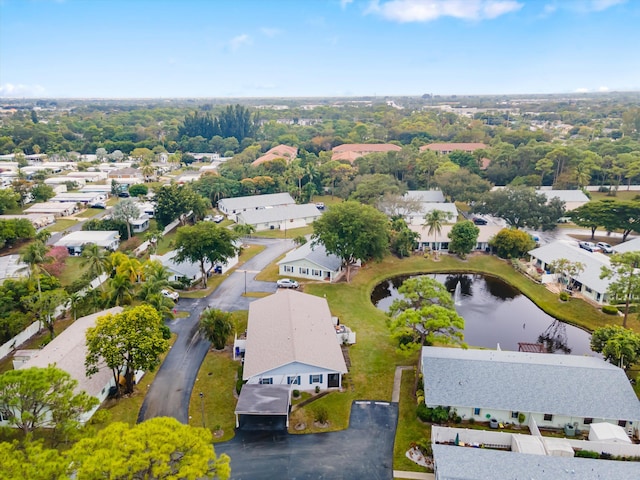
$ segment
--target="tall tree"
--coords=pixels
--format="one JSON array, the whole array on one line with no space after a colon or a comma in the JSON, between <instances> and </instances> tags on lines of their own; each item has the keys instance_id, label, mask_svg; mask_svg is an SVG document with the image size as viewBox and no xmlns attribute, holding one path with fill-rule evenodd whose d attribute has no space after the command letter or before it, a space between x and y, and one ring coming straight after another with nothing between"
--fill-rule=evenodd
<instances>
[{"instance_id":1,"label":"tall tree","mask_svg":"<svg viewBox=\"0 0 640 480\"><path fill-rule=\"evenodd\" d=\"M626 327L630 304L634 298L640 298L640 275L638 275L638 268L640 268L640 251L631 251L633 252L615 253L610 256L610 267L604 266L602 268L600 278L610 280L609 286L607 292L610 298L610 303L617 301L622 301L625 306L624 312L623 327Z\"/></svg>"},{"instance_id":2,"label":"tall tree","mask_svg":"<svg viewBox=\"0 0 640 480\"><path fill-rule=\"evenodd\" d=\"M566 282L568 288L571 288L576 276L583 272L585 268L584 263L577 261L571 261L564 258L560 258L553 261L548 265L552 271L557 274L558 283Z\"/></svg>"},{"instance_id":3,"label":"tall tree","mask_svg":"<svg viewBox=\"0 0 640 480\"><path fill-rule=\"evenodd\" d=\"M26 434L42 428L52 428L58 431L78 426L81 416L99 404L97 399L88 395L84 392L75 393L77 382L68 373L53 366L42 368L34 367L26 369L10 370L0 375L0 410L12 413L9 417L9 422Z\"/></svg>"},{"instance_id":4,"label":"tall tree","mask_svg":"<svg viewBox=\"0 0 640 480\"><path fill-rule=\"evenodd\" d=\"M210 430L183 425L173 418L157 417L131 427L123 422L112 423L94 436L85 438L76 443L67 454L69 462L73 467L77 478L96 479L100 478L121 479L189 479L208 478L226 480L230 477L230 458L224 454L216 456L212 442L212 434Z\"/></svg>"},{"instance_id":5,"label":"tall tree","mask_svg":"<svg viewBox=\"0 0 640 480\"><path fill-rule=\"evenodd\" d=\"M87 273L92 278L96 278L102 275L105 271L108 257L107 252L96 244L89 244L84 247L81 254L81 267L87 267ZM104 292L104 283L102 283L101 286Z\"/></svg>"},{"instance_id":6,"label":"tall tree","mask_svg":"<svg viewBox=\"0 0 640 480\"><path fill-rule=\"evenodd\" d=\"M212 343L214 348L218 350L224 349L227 341L234 331L234 325L232 321L230 313L215 309L206 309L201 315L199 328L201 333Z\"/></svg>"},{"instance_id":7,"label":"tall tree","mask_svg":"<svg viewBox=\"0 0 640 480\"><path fill-rule=\"evenodd\" d=\"M57 289L49 290L21 299L26 308L33 313L36 318L46 327L49 332L51 340L55 337L55 327L56 313L59 307L63 307L68 302L68 295L64 289L59 288Z\"/></svg>"},{"instance_id":8,"label":"tall tree","mask_svg":"<svg viewBox=\"0 0 640 480\"><path fill-rule=\"evenodd\" d=\"M597 328L593 333L591 339L591 346L592 350L603 355L607 361L611 363L627 370L640 361L640 335L629 329L616 325L606 325L608 326Z\"/></svg>"},{"instance_id":9,"label":"tall tree","mask_svg":"<svg viewBox=\"0 0 640 480\"><path fill-rule=\"evenodd\" d=\"M42 292L40 280L40 276L42 272L42 265L52 260L47 255L48 248L43 242L37 241L33 241L25 250L21 257L21 261L29 265L32 278L36 279L38 287L38 293Z\"/></svg>"},{"instance_id":10,"label":"tall tree","mask_svg":"<svg viewBox=\"0 0 640 480\"><path fill-rule=\"evenodd\" d=\"M410 229L403 218L397 218L391 221L390 232L390 245L391 251L401 258L410 256L416 246L419 236L419 234Z\"/></svg>"},{"instance_id":11,"label":"tall tree","mask_svg":"<svg viewBox=\"0 0 640 480\"><path fill-rule=\"evenodd\" d=\"M347 268L347 283L350 279L350 268L356 261L381 260L387 252L389 247L389 224L386 216L373 207L353 201L346 201L329 207L323 215L313 223L314 231L312 238L314 242L323 244L328 253L332 253L340 257Z\"/></svg>"},{"instance_id":12,"label":"tall tree","mask_svg":"<svg viewBox=\"0 0 640 480\"><path fill-rule=\"evenodd\" d=\"M529 234L523 231L512 228L504 228L497 233L489 242L490 247L496 248L498 256L505 258L516 258L520 257L535 247L535 242Z\"/></svg>"},{"instance_id":13,"label":"tall tree","mask_svg":"<svg viewBox=\"0 0 640 480\"><path fill-rule=\"evenodd\" d=\"M97 373L101 365L105 364L112 370L116 384L119 384L119 376L122 371L125 381L125 393L133 393L134 385L134 376L136 371L153 371L160 363L160 355L168 350L169 345L167 340L163 338L162 329L163 324L161 316L155 309L147 305L140 305L117 314L111 314L97 319L96 326L88 329L86 334L87 356L85 364L88 376Z\"/></svg>"},{"instance_id":14,"label":"tall tree","mask_svg":"<svg viewBox=\"0 0 640 480\"><path fill-rule=\"evenodd\" d=\"M0 214L4 214L8 210L17 208L19 199L19 195L10 189L0 189Z\"/></svg>"},{"instance_id":15,"label":"tall tree","mask_svg":"<svg viewBox=\"0 0 640 480\"><path fill-rule=\"evenodd\" d=\"M434 236L434 240L432 249L437 258L438 253L438 249L436 248L437 238L441 233L442 227L445 222L450 219L451 216L449 212L442 211L442 210L435 209L425 214L425 224L428 229L428 234Z\"/></svg>"},{"instance_id":16,"label":"tall tree","mask_svg":"<svg viewBox=\"0 0 640 480\"><path fill-rule=\"evenodd\" d=\"M7 442L0 442L0 458L2 458L2 469L0 469L0 480L28 479L33 480L60 480L68 478L67 473L69 462L57 449L43 447L43 442L30 440L22 443L15 441L11 443Z\"/></svg>"},{"instance_id":17,"label":"tall tree","mask_svg":"<svg viewBox=\"0 0 640 480\"><path fill-rule=\"evenodd\" d=\"M616 220L614 219L610 219L612 212L612 206L615 202L612 200L604 200L602 201L591 201L568 212L566 215L578 226L591 229L591 239L594 240L597 228L610 224Z\"/></svg>"},{"instance_id":18,"label":"tall tree","mask_svg":"<svg viewBox=\"0 0 640 480\"><path fill-rule=\"evenodd\" d=\"M191 226L186 226L178 229L175 239L177 253L175 260L180 263L188 261L199 264L202 277L202 286L206 289L207 279L216 264L224 263L239 252L239 247L235 244L236 237L235 233L212 222L201 222Z\"/></svg>"},{"instance_id":19,"label":"tall tree","mask_svg":"<svg viewBox=\"0 0 640 480\"><path fill-rule=\"evenodd\" d=\"M450 239L449 248L449 252L458 254L462 259L476 248L478 236L480 231L479 228L471 221L467 220L465 221L459 222L454 225L448 235Z\"/></svg>"},{"instance_id":20,"label":"tall tree","mask_svg":"<svg viewBox=\"0 0 640 480\"><path fill-rule=\"evenodd\" d=\"M112 213L112 217L116 220L122 221L126 223L127 227L128 238L131 238L131 222L136 219L140 216L140 210L135 201L131 198L127 198L122 200L116 204L113 208Z\"/></svg>"}]
</instances>

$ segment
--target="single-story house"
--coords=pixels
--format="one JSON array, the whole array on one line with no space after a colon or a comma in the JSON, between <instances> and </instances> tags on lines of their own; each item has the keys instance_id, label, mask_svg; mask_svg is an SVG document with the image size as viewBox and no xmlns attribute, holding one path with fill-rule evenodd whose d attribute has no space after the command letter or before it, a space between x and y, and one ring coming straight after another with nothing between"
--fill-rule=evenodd
<instances>
[{"instance_id":1,"label":"single-story house","mask_svg":"<svg viewBox=\"0 0 640 480\"><path fill-rule=\"evenodd\" d=\"M254 161L252 162L252 166L257 166L264 163L272 161L276 159L281 158L285 160L287 164L288 164L297 157L298 149L299 148L295 147L281 144L268 150L265 154L259 157Z\"/></svg>"},{"instance_id":2,"label":"single-story house","mask_svg":"<svg viewBox=\"0 0 640 480\"><path fill-rule=\"evenodd\" d=\"M288 289L281 289L273 295L256 300L250 304L246 337L243 375L243 379L249 384L274 385L286 385L299 390L313 390L317 387L322 390L341 387L343 375L347 373L347 369L329 307L326 299Z\"/></svg>"},{"instance_id":3,"label":"single-story house","mask_svg":"<svg viewBox=\"0 0 640 480\"><path fill-rule=\"evenodd\" d=\"M65 371L77 382L76 393L83 391L99 400L100 404L81 418L83 423L89 420L109 394L110 389L116 385L111 369L105 366L101 367L97 373L90 377L86 376L85 361L87 353L86 340L86 332L88 328L94 327L98 318L111 314L116 314L122 311L123 307L113 307L113 308L79 318L41 349L35 350L19 350L14 357L14 369L24 369L34 367L45 368L50 365L54 365L58 368ZM3 425L2 419L0 425Z\"/></svg>"},{"instance_id":4,"label":"single-story house","mask_svg":"<svg viewBox=\"0 0 640 480\"><path fill-rule=\"evenodd\" d=\"M286 430L289 425L289 413L291 404L290 385L245 384L242 388L235 410L236 428L247 430Z\"/></svg>"},{"instance_id":5,"label":"single-story house","mask_svg":"<svg viewBox=\"0 0 640 480\"><path fill-rule=\"evenodd\" d=\"M150 223L150 219L148 215L142 212L139 217L135 219L130 220L131 229L132 233L140 233L146 231L149 227Z\"/></svg>"},{"instance_id":6,"label":"single-story house","mask_svg":"<svg viewBox=\"0 0 640 480\"><path fill-rule=\"evenodd\" d=\"M136 201L136 205L141 213L145 214L150 218L154 218L155 214L155 204L150 202L138 201Z\"/></svg>"},{"instance_id":7,"label":"single-story house","mask_svg":"<svg viewBox=\"0 0 640 480\"><path fill-rule=\"evenodd\" d=\"M74 231L55 242L54 246L63 246L67 248L70 255L80 255L85 245L90 244L95 244L105 249L113 251L117 250L120 242L120 236L118 231Z\"/></svg>"},{"instance_id":8,"label":"single-story house","mask_svg":"<svg viewBox=\"0 0 640 480\"><path fill-rule=\"evenodd\" d=\"M589 202L589 198L580 190L554 190L544 187L537 190L537 193L543 194L547 197L547 201L551 201L553 198L557 198L564 202L566 211L571 211Z\"/></svg>"},{"instance_id":9,"label":"single-story house","mask_svg":"<svg viewBox=\"0 0 640 480\"><path fill-rule=\"evenodd\" d=\"M37 229L53 224L55 221L55 216L51 214L46 214L30 213L32 214L16 215L0 215L0 220L21 219L25 219L30 221L33 226Z\"/></svg>"},{"instance_id":10,"label":"single-story house","mask_svg":"<svg viewBox=\"0 0 640 480\"><path fill-rule=\"evenodd\" d=\"M616 424L624 428L629 436L639 435L640 403L623 370L599 358L586 356L434 347L422 347L422 370L424 382L425 404L429 407L450 407L456 411L457 415L467 420L486 421L494 419L501 423L518 423L519 414L523 413L527 424L534 422L541 428L562 429L568 424L587 431L591 423L604 422Z\"/></svg>"},{"instance_id":11,"label":"single-story house","mask_svg":"<svg viewBox=\"0 0 640 480\"><path fill-rule=\"evenodd\" d=\"M74 183L79 186L84 186L86 182L81 178L74 178L72 179L68 177L52 177L44 179L44 183L51 186L69 183Z\"/></svg>"},{"instance_id":12,"label":"single-story house","mask_svg":"<svg viewBox=\"0 0 640 480\"><path fill-rule=\"evenodd\" d=\"M480 143L434 143L430 144L424 145L419 148L420 152L423 152L429 150L444 155L449 154L455 151L461 151L471 153L477 150L482 149L486 149L487 145Z\"/></svg>"},{"instance_id":13,"label":"single-story house","mask_svg":"<svg viewBox=\"0 0 640 480\"><path fill-rule=\"evenodd\" d=\"M20 255L16 254L11 255L0 256L0 285L8 278L19 278L29 276L29 265L20 261Z\"/></svg>"},{"instance_id":14,"label":"single-story house","mask_svg":"<svg viewBox=\"0 0 640 480\"><path fill-rule=\"evenodd\" d=\"M445 203L445 198L441 190L437 189L432 190L418 190L408 191L404 194L404 198L408 200L415 201L422 203Z\"/></svg>"},{"instance_id":15,"label":"single-story house","mask_svg":"<svg viewBox=\"0 0 640 480\"><path fill-rule=\"evenodd\" d=\"M574 262L579 262L583 264L584 270L573 278L567 279L572 285L573 289L585 297L599 304L607 303L607 291L609 287L610 280L600 278L602 267L610 265L609 258L604 254L585 250L578 247L576 242L559 240L532 250L528 252L531 258L531 264L551 274L550 264L559 259L564 259ZM543 277L543 281L557 281L557 276Z\"/></svg>"},{"instance_id":16,"label":"single-story house","mask_svg":"<svg viewBox=\"0 0 640 480\"><path fill-rule=\"evenodd\" d=\"M314 204L304 204L302 205L296 205L280 206L255 210L247 210L237 214L237 224L243 224L250 225L254 227L256 231L269 230L285 230L302 227L310 224L322 215Z\"/></svg>"},{"instance_id":17,"label":"single-story house","mask_svg":"<svg viewBox=\"0 0 640 480\"><path fill-rule=\"evenodd\" d=\"M235 215L241 212L272 207L290 205L295 205L295 201L289 193L278 193L271 194L248 196L230 198L226 198L219 200L217 205L219 210L233 219L235 219Z\"/></svg>"},{"instance_id":18,"label":"single-story house","mask_svg":"<svg viewBox=\"0 0 640 480\"><path fill-rule=\"evenodd\" d=\"M632 479L638 477L638 466L636 462L544 455L536 455L484 448L472 448L441 444L433 444L434 472L435 480L512 480L516 479L529 480L611 480Z\"/></svg>"},{"instance_id":19,"label":"single-story house","mask_svg":"<svg viewBox=\"0 0 640 480\"><path fill-rule=\"evenodd\" d=\"M149 259L158 261L170 271L169 282L178 282L184 279L187 279L193 282L201 281L202 277L199 262L187 262L178 263L174 258L177 254L177 250L173 250L163 255L151 255ZM230 258L224 263L218 264L221 273L225 273L239 262L239 256L235 255L234 257ZM240 246L239 241L236 246Z\"/></svg>"},{"instance_id":20,"label":"single-story house","mask_svg":"<svg viewBox=\"0 0 640 480\"><path fill-rule=\"evenodd\" d=\"M94 203L106 199L106 194L97 192L72 192L60 193L51 198L50 202L68 203L81 204L86 205Z\"/></svg>"},{"instance_id":21,"label":"single-story house","mask_svg":"<svg viewBox=\"0 0 640 480\"><path fill-rule=\"evenodd\" d=\"M137 183L143 180L143 176L142 171L136 168L129 167L125 167L117 170L112 170L108 172L108 179L125 180L130 180L134 183Z\"/></svg>"},{"instance_id":22,"label":"single-story house","mask_svg":"<svg viewBox=\"0 0 640 480\"><path fill-rule=\"evenodd\" d=\"M315 280L323 280L331 282L335 281L341 276L343 271L341 258L334 254L328 254L323 244L319 244L313 245L312 242L308 242L298 248L291 251L281 260L278 263L280 275Z\"/></svg>"},{"instance_id":23,"label":"single-story house","mask_svg":"<svg viewBox=\"0 0 640 480\"><path fill-rule=\"evenodd\" d=\"M202 177L202 173L200 172L189 172L178 176L175 180L177 183L181 184L190 183L198 180Z\"/></svg>"},{"instance_id":24,"label":"single-story house","mask_svg":"<svg viewBox=\"0 0 640 480\"><path fill-rule=\"evenodd\" d=\"M79 178L83 179L87 182L96 182L108 179L107 178L107 173L100 171L95 171L75 172L75 171L67 174L66 176L72 179Z\"/></svg>"},{"instance_id":25,"label":"single-story house","mask_svg":"<svg viewBox=\"0 0 640 480\"><path fill-rule=\"evenodd\" d=\"M409 212L402 215L408 225L425 225L425 216L438 209L448 215L447 219L443 221L444 224L449 223L456 223L458 218L458 211L455 203L440 203L424 202L420 204L420 209L417 211Z\"/></svg>"},{"instance_id":26,"label":"single-story house","mask_svg":"<svg viewBox=\"0 0 640 480\"><path fill-rule=\"evenodd\" d=\"M332 150L332 160L341 161L346 161L353 163L356 159L369 154L375 153L398 152L402 150L400 146L392 144L344 144L334 147Z\"/></svg>"},{"instance_id":27,"label":"single-story house","mask_svg":"<svg viewBox=\"0 0 640 480\"><path fill-rule=\"evenodd\" d=\"M618 253L635 252L640 251L640 237L636 237L634 238L628 239L624 242L617 245L613 246L613 252Z\"/></svg>"},{"instance_id":28,"label":"single-story house","mask_svg":"<svg viewBox=\"0 0 640 480\"><path fill-rule=\"evenodd\" d=\"M42 203L37 203L23 210L24 214L50 214L57 218L57 217L68 216L73 214L77 209L76 203L66 202L40 202Z\"/></svg>"},{"instance_id":29,"label":"single-story house","mask_svg":"<svg viewBox=\"0 0 640 480\"><path fill-rule=\"evenodd\" d=\"M453 224L443 224L439 234L429 232L428 226L422 225L417 225L409 224L409 228L413 231L419 234L418 241L418 250L436 250L444 252L448 251L450 241L449 234L453 228ZM504 227L497 225L478 225L479 233L476 246L474 251L486 251L490 250L489 241Z\"/></svg>"},{"instance_id":30,"label":"single-story house","mask_svg":"<svg viewBox=\"0 0 640 480\"><path fill-rule=\"evenodd\" d=\"M92 192L102 194L108 197L112 192L112 187L110 183L108 184L99 184L87 185L78 190L83 193L88 193Z\"/></svg>"}]
</instances>

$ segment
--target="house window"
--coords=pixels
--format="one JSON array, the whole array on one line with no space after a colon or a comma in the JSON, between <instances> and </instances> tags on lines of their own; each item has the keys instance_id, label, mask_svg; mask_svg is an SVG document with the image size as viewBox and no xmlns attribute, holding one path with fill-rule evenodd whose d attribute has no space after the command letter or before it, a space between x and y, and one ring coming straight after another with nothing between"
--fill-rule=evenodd
<instances>
[{"instance_id":1,"label":"house window","mask_svg":"<svg viewBox=\"0 0 640 480\"><path fill-rule=\"evenodd\" d=\"M259 380L259 384L264 384L262 385L269 384L273 384L273 378L271 377L267 377L269 378L262 378Z\"/></svg>"},{"instance_id":2,"label":"house window","mask_svg":"<svg viewBox=\"0 0 640 480\"><path fill-rule=\"evenodd\" d=\"M625 428L627 423L625 420L619 420L618 422L618 426Z\"/></svg>"},{"instance_id":3,"label":"house window","mask_svg":"<svg viewBox=\"0 0 640 480\"><path fill-rule=\"evenodd\" d=\"M288 376L287 379L287 384L290 385L294 384L295 385L300 385L301 381L300 380L300 376Z\"/></svg>"},{"instance_id":4,"label":"house window","mask_svg":"<svg viewBox=\"0 0 640 480\"><path fill-rule=\"evenodd\" d=\"M0 421L9 421L11 415L8 411L4 410L0 410Z\"/></svg>"},{"instance_id":5,"label":"house window","mask_svg":"<svg viewBox=\"0 0 640 480\"><path fill-rule=\"evenodd\" d=\"M315 375L310 375L309 379L309 383L311 384L318 383L322 383L323 379L323 375L322 374L319 374Z\"/></svg>"},{"instance_id":6,"label":"house window","mask_svg":"<svg viewBox=\"0 0 640 480\"><path fill-rule=\"evenodd\" d=\"M553 419L553 415L551 414L544 414L544 421L551 422Z\"/></svg>"},{"instance_id":7,"label":"house window","mask_svg":"<svg viewBox=\"0 0 640 480\"><path fill-rule=\"evenodd\" d=\"M592 423L593 422L593 418L584 418L583 424L588 425Z\"/></svg>"},{"instance_id":8,"label":"house window","mask_svg":"<svg viewBox=\"0 0 640 480\"><path fill-rule=\"evenodd\" d=\"M286 266L286 264L284 267L284 271L287 272L293 273L294 271L294 267L292 266Z\"/></svg>"},{"instance_id":9,"label":"house window","mask_svg":"<svg viewBox=\"0 0 640 480\"><path fill-rule=\"evenodd\" d=\"M308 273L308 268L304 268L300 267L299 270L300 274L302 274L307 275Z\"/></svg>"},{"instance_id":10,"label":"house window","mask_svg":"<svg viewBox=\"0 0 640 480\"><path fill-rule=\"evenodd\" d=\"M480 415L481 409L479 408L474 408L473 413L473 415L477 415L476 416Z\"/></svg>"},{"instance_id":11,"label":"house window","mask_svg":"<svg viewBox=\"0 0 640 480\"><path fill-rule=\"evenodd\" d=\"M312 269L312 275L315 276L319 277L323 275L322 274L320 270L316 270Z\"/></svg>"},{"instance_id":12,"label":"house window","mask_svg":"<svg viewBox=\"0 0 640 480\"><path fill-rule=\"evenodd\" d=\"M519 414L519 412L517 411L512 411L511 414L511 418L513 419L517 419Z\"/></svg>"}]
</instances>

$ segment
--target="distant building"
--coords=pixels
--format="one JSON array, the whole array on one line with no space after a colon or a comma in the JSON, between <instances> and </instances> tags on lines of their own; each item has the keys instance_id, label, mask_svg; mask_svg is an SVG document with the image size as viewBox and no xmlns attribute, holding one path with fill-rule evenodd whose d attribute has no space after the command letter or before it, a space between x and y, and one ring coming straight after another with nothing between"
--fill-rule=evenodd
<instances>
[{"instance_id":1,"label":"distant building","mask_svg":"<svg viewBox=\"0 0 640 480\"><path fill-rule=\"evenodd\" d=\"M553 198L557 198L564 202L566 211L571 211L589 202L591 200L580 190L555 190L544 188L540 188L537 192L547 197L547 201L551 201Z\"/></svg>"},{"instance_id":2,"label":"distant building","mask_svg":"<svg viewBox=\"0 0 640 480\"><path fill-rule=\"evenodd\" d=\"M85 245L91 244L95 244L102 248L112 251L117 250L120 242L119 231L74 231L55 242L54 246L63 246L67 248L70 255L80 255Z\"/></svg>"},{"instance_id":3,"label":"distant building","mask_svg":"<svg viewBox=\"0 0 640 480\"><path fill-rule=\"evenodd\" d=\"M298 148L296 147L285 145L279 145L274 147L269 150L263 155L256 159L252 164L253 166L257 166L264 163L272 161L276 159L281 158L285 160L287 164L296 158L298 152Z\"/></svg>"},{"instance_id":4,"label":"distant building","mask_svg":"<svg viewBox=\"0 0 640 480\"><path fill-rule=\"evenodd\" d=\"M393 144L344 144L335 147L331 150L333 151L332 160L341 161L347 161L353 163L358 158L373 153L397 152L402 150L402 148Z\"/></svg>"},{"instance_id":5,"label":"distant building","mask_svg":"<svg viewBox=\"0 0 640 480\"><path fill-rule=\"evenodd\" d=\"M470 153L480 149L486 149L487 145L480 143L431 143L433 144L424 145L420 147L420 153L429 150L444 155L449 154L455 151L460 151Z\"/></svg>"},{"instance_id":6,"label":"distant building","mask_svg":"<svg viewBox=\"0 0 640 480\"><path fill-rule=\"evenodd\" d=\"M240 197L226 198L219 200L217 205L219 210L224 214L228 215L231 219L235 220L237 214L245 211L261 209L272 207L288 205L295 205L295 201L289 193L278 193L272 194L246 196Z\"/></svg>"},{"instance_id":7,"label":"distant building","mask_svg":"<svg viewBox=\"0 0 640 480\"><path fill-rule=\"evenodd\" d=\"M322 215L314 204L305 204L303 205L296 205L280 206L255 210L247 210L237 214L237 224L243 224L250 225L254 227L256 231L271 230L286 230L303 227L310 224Z\"/></svg>"},{"instance_id":8,"label":"distant building","mask_svg":"<svg viewBox=\"0 0 640 480\"><path fill-rule=\"evenodd\" d=\"M279 275L316 280L321 280L333 282L339 279L342 275L342 260L336 255L327 253L325 248L322 244L312 245L312 241L307 243L288 253L283 259L278 262L279 270Z\"/></svg>"},{"instance_id":9,"label":"distant building","mask_svg":"<svg viewBox=\"0 0 640 480\"><path fill-rule=\"evenodd\" d=\"M0 284L2 284L6 279L11 278L13 279L25 277L29 275L29 265L20 261L20 255L16 254L10 255L0 256Z\"/></svg>"}]
</instances>

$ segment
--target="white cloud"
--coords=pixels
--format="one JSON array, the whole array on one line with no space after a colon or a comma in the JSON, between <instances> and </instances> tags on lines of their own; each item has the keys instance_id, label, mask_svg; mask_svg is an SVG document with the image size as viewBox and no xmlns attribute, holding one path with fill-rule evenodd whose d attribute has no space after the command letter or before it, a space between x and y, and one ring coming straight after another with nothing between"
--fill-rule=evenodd
<instances>
[{"instance_id":1,"label":"white cloud","mask_svg":"<svg viewBox=\"0 0 640 480\"><path fill-rule=\"evenodd\" d=\"M0 85L0 97L33 97L42 96L45 92L44 86L36 85L14 84L8 83Z\"/></svg>"},{"instance_id":2,"label":"white cloud","mask_svg":"<svg viewBox=\"0 0 640 480\"><path fill-rule=\"evenodd\" d=\"M282 33L282 30L275 28L264 27L260 29L261 33L268 37L274 37Z\"/></svg>"},{"instance_id":3,"label":"white cloud","mask_svg":"<svg viewBox=\"0 0 640 480\"><path fill-rule=\"evenodd\" d=\"M520 10L524 5L514 0L392 0L380 2L380 0L372 0L366 13L375 13L389 20L396 21L401 23L412 22L426 22L433 21L441 17L451 17L466 20L475 20L492 19L508 13Z\"/></svg>"},{"instance_id":4,"label":"white cloud","mask_svg":"<svg viewBox=\"0 0 640 480\"><path fill-rule=\"evenodd\" d=\"M581 87L583 88L577 88L575 91L575 93L585 93L589 92L589 89L587 88Z\"/></svg>"},{"instance_id":5,"label":"white cloud","mask_svg":"<svg viewBox=\"0 0 640 480\"><path fill-rule=\"evenodd\" d=\"M353 2L353 0L340 0L340 5L342 9L346 9L346 8L349 4Z\"/></svg>"},{"instance_id":6,"label":"white cloud","mask_svg":"<svg viewBox=\"0 0 640 480\"><path fill-rule=\"evenodd\" d=\"M551 14L559 10L565 10L580 13L585 13L600 12L608 9L612 7L626 3L627 0L555 0L550 3L546 4L543 11L545 15Z\"/></svg>"},{"instance_id":7,"label":"white cloud","mask_svg":"<svg viewBox=\"0 0 640 480\"><path fill-rule=\"evenodd\" d=\"M229 47L232 51L236 51L240 48L244 46L250 45L252 44L252 40L250 36L246 34L242 34L232 38L229 42Z\"/></svg>"},{"instance_id":8,"label":"white cloud","mask_svg":"<svg viewBox=\"0 0 640 480\"><path fill-rule=\"evenodd\" d=\"M599 92L608 92L610 90L609 87L605 86L600 86L598 89Z\"/></svg>"},{"instance_id":9,"label":"white cloud","mask_svg":"<svg viewBox=\"0 0 640 480\"><path fill-rule=\"evenodd\" d=\"M621 4L626 2L626 0L592 0L588 2L586 7L590 11L602 11L607 9L613 6Z\"/></svg>"}]
</instances>

